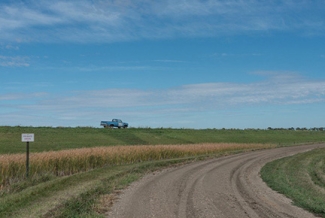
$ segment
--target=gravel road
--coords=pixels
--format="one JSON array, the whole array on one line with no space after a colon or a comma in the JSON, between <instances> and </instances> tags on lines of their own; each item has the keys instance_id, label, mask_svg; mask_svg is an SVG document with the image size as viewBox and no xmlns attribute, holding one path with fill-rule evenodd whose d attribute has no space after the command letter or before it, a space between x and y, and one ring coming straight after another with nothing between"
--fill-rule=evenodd
<instances>
[{"instance_id":1,"label":"gravel road","mask_svg":"<svg viewBox=\"0 0 325 218\"><path fill-rule=\"evenodd\" d=\"M261 179L259 173L262 166L266 163L279 158L310 150L319 147L325 147L325 143L316 145L308 145L250 152L197 162L191 163L180 167L167 169L157 173L148 175L139 181L134 183L119 196L119 200L113 206L107 217L122 218L144 218L151 217L160 218L187 217L189 218L194 217L201 218L205 217L240 218L248 217L252 218L259 217L281 217L300 218L317 217L312 214L292 205L291 201L282 195L277 193L269 188Z\"/></svg>"}]
</instances>

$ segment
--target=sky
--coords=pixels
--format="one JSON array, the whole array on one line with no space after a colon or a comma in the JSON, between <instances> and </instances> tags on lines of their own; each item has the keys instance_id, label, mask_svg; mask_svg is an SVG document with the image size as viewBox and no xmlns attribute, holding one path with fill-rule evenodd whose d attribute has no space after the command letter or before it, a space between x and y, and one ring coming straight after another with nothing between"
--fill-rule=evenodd
<instances>
[{"instance_id":1,"label":"sky","mask_svg":"<svg viewBox=\"0 0 325 218\"><path fill-rule=\"evenodd\" d=\"M0 126L31 126L72 127L81 126L100 127L100 121L118 118L129 123L129 127L172 128L192 128L196 129L215 128L256 128L325 127L325 2L321 0L279 0L275 1L257 0L157 0L129 0L27 1L1 0L0 5Z\"/></svg>"}]
</instances>

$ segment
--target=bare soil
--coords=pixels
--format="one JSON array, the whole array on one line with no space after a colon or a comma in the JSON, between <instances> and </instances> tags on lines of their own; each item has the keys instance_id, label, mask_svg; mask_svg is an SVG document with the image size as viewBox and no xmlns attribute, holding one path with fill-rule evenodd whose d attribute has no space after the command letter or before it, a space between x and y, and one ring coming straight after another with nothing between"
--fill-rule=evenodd
<instances>
[{"instance_id":1,"label":"bare soil","mask_svg":"<svg viewBox=\"0 0 325 218\"><path fill-rule=\"evenodd\" d=\"M201 217L243 218L247 217L254 218L261 217L265 218L272 217L300 217L307 218L316 216L292 204L291 200L272 190L262 181L259 174L260 170L266 163L279 158L321 147L325 147L325 144L317 144L291 147L278 148L274 149L250 152L197 162L185 165L175 168L170 168L158 173L148 175L139 181L134 183L120 195L118 200L114 203L107 217L122 218L130 218L134 217L139 218L153 217L158 218L171 218L175 217L182 218Z\"/></svg>"}]
</instances>

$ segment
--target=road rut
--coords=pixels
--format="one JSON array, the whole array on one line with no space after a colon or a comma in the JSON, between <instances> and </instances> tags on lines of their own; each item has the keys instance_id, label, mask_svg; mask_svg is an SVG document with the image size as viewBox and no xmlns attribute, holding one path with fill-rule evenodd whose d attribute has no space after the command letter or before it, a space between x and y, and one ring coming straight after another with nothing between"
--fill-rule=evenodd
<instances>
[{"instance_id":1,"label":"road rut","mask_svg":"<svg viewBox=\"0 0 325 218\"><path fill-rule=\"evenodd\" d=\"M272 190L262 181L259 174L260 170L264 164L272 160L317 148L325 148L325 144L319 144L315 145L308 145L271 149L244 153L192 163L175 168L170 168L161 172L148 175L125 190L118 201L112 207L108 217L121 218L144 218L148 217L163 218L182 218L201 217L233 218L282 217L286 218L301 217L307 218L316 216L293 205L291 200Z\"/></svg>"}]
</instances>

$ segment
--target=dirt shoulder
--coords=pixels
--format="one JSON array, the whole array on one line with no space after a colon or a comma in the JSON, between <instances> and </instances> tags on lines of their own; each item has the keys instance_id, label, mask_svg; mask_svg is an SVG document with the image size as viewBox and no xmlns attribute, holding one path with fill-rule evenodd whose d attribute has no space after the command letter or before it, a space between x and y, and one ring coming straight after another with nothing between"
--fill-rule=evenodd
<instances>
[{"instance_id":1,"label":"dirt shoulder","mask_svg":"<svg viewBox=\"0 0 325 218\"><path fill-rule=\"evenodd\" d=\"M281 148L245 153L203 161L193 163L175 168L171 168L158 173L148 175L139 181L133 184L121 194L119 198L114 204L108 216L109 217L201 217L271 217L316 217L316 216L293 205L289 199L278 193L270 189L262 180L259 174L260 170L264 164L272 160L321 147L325 147L325 143L316 145L309 145Z\"/></svg>"}]
</instances>

